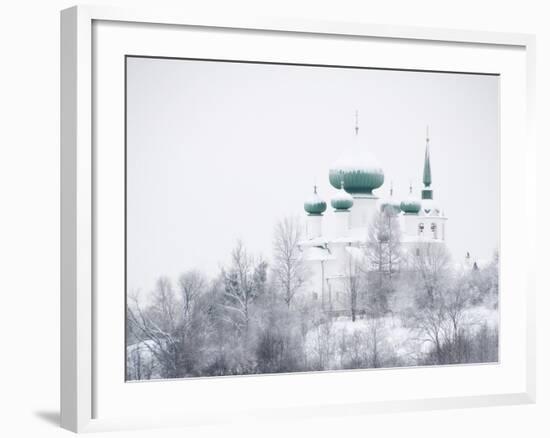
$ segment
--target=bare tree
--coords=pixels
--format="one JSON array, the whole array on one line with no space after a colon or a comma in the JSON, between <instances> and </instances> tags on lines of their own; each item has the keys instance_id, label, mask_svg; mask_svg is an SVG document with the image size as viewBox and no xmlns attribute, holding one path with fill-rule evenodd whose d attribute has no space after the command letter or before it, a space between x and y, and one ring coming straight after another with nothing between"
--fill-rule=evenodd
<instances>
[{"instance_id":1,"label":"bare tree","mask_svg":"<svg viewBox=\"0 0 550 438\"><path fill-rule=\"evenodd\" d=\"M408 325L414 329L418 335L418 339L422 344L429 343L434 349L438 364L444 363L444 353L443 348L445 340L445 333L446 315L444 307L440 305L431 305L418 307L411 309L408 314Z\"/></svg>"},{"instance_id":2,"label":"bare tree","mask_svg":"<svg viewBox=\"0 0 550 438\"><path fill-rule=\"evenodd\" d=\"M388 209L385 209L375 215L373 220L368 230L366 250L367 259L370 265L370 269L379 273L381 278L384 274L391 279L392 275L398 271L401 257L401 249L400 245L401 237L401 233L398 220L395 214Z\"/></svg>"},{"instance_id":3,"label":"bare tree","mask_svg":"<svg viewBox=\"0 0 550 438\"><path fill-rule=\"evenodd\" d=\"M177 329L181 321L181 312L178 312L178 303L169 280L162 276L157 282L156 287L152 294L152 304L144 309L141 305L138 295L130 296L131 301L126 312L133 330L136 335L155 358L161 367L161 376L171 378L180 376L180 343L177 334Z\"/></svg>"},{"instance_id":4,"label":"bare tree","mask_svg":"<svg viewBox=\"0 0 550 438\"><path fill-rule=\"evenodd\" d=\"M456 342L460 336L461 330L466 322L466 313L471 297L471 290L468 280L460 277L451 288L450 286L443 295L443 301L448 319L449 319L450 327L448 339L451 342Z\"/></svg>"},{"instance_id":5,"label":"bare tree","mask_svg":"<svg viewBox=\"0 0 550 438\"><path fill-rule=\"evenodd\" d=\"M140 342L127 346L126 375L127 380L148 380L152 378L156 371L157 365L155 358L152 355L147 346Z\"/></svg>"},{"instance_id":6,"label":"bare tree","mask_svg":"<svg viewBox=\"0 0 550 438\"><path fill-rule=\"evenodd\" d=\"M356 251L348 252L346 256L346 270L344 280L344 284L349 300L350 311L352 322L355 322L357 316L358 306L358 297L360 289L362 286L363 277L361 267L363 256L362 250L358 248L349 248Z\"/></svg>"},{"instance_id":7,"label":"bare tree","mask_svg":"<svg viewBox=\"0 0 550 438\"><path fill-rule=\"evenodd\" d=\"M128 352L133 354L134 362L144 367L143 360L149 357L153 358L159 369L159 377L166 378L173 378L198 375L207 349L207 343L212 331L212 323L207 316L206 305L203 295L207 280L197 271L190 271L180 277L179 285L180 293L175 292L167 278L160 277L152 293L148 304L141 303L138 295L130 296L128 311L128 320L134 336L139 342Z\"/></svg>"},{"instance_id":8,"label":"bare tree","mask_svg":"<svg viewBox=\"0 0 550 438\"><path fill-rule=\"evenodd\" d=\"M275 280L282 291L283 299L287 306L290 307L292 300L305 281L306 273L305 267L300 256L300 252L299 243L301 239L301 231L298 219L294 217L290 218L286 218L276 224L273 243L273 249L274 253L272 270Z\"/></svg>"},{"instance_id":9,"label":"bare tree","mask_svg":"<svg viewBox=\"0 0 550 438\"><path fill-rule=\"evenodd\" d=\"M203 293L207 283L206 277L201 272L196 270L192 270L180 275L178 283L180 291L183 309L184 319L188 321L194 305L197 303L197 300Z\"/></svg>"},{"instance_id":10,"label":"bare tree","mask_svg":"<svg viewBox=\"0 0 550 438\"><path fill-rule=\"evenodd\" d=\"M259 290L255 286L255 270L253 258L247 252L242 241L238 241L236 247L233 249L231 258L232 262L229 269L223 271L225 289L224 293L225 299L224 307L230 312L232 320L240 333L244 335L246 341L248 337L249 328L251 316L251 305L253 300L258 296Z\"/></svg>"},{"instance_id":11,"label":"bare tree","mask_svg":"<svg viewBox=\"0 0 550 438\"><path fill-rule=\"evenodd\" d=\"M371 361L370 362L370 366L373 368L380 368L382 364L381 339L381 331L380 327L381 323L379 318L375 318L371 320L370 319L367 334L368 332L368 341Z\"/></svg>"},{"instance_id":12,"label":"bare tree","mask_svg":"<svg viewBox=\"0 0 550 438\"><path fill-rule=\"evenodd\" d=\"M445 245L440 243L423 243L415 247L411 253L411 262L413 270L416 272L420 279L420 286L426 294L429 301L435 300L438 293L441 293L444 286L449 280L449 273L450 257L447 249Z\"/></svg>"},{"instance_id":13,"label":"bare tree","mask_svg":"<svg viewBox=\"0 0 550 438\"><path fill-rule=\"evenodd\" d=\"M427 363L445 364L450 363L468 363L474 350L475 334L474 328L481 323L467 313L473 297L471 277L477 272L471 271L461 273L456 276L451 276L449 270L449 259L445 248L440 244L426 244L419 247L415 257L415 262L418 272L416 289L418 294L414 308L410 309L409 322L418 334L421 341L429 343L431 347L427 355Z\"/></svg>"},{"instance_id":14,"label":"bare tree","mask_svg":"<svg viewBox=\"0 0 550 438\"><path fill-rule=\"evenodd\" d=\"M324 370L329 369L334 352L333 339L334 332L332 319L323 315L316 325L313 330L313 350L316 360L317 370Z\"/></svg>"},{"instance_id":15,"label":"bare tree","mask_svg":"<svg viewBox=\"0 0 550 438\"><path fill-rule=\"evenodd\" d=\"M376 314L380 314L385 313L388 309L388 298L394 289L394 276L398 272L401 261L401 234L398 219L391 209L386 209L376 214L368 230L365 254L366 253L365 275L368 279L368 307Z\"/></svg>"}]
</instances>

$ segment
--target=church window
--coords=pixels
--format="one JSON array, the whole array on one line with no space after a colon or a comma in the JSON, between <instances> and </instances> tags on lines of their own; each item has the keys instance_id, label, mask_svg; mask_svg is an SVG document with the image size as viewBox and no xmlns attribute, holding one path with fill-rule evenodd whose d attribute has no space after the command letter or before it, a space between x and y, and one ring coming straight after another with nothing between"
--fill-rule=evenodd
<instances>
[{"instance_id":1,"label":"church window","mask_svg":"<svg viewBox=\"0 0 550 438\"><path fill-rule=\"evenodd\" d=\"M433 238L436 239L438 238L437 231L437 225L434 223L432 223L430 229L431 227L431 230L433 234Z\"/></svg>"}]
</instances>

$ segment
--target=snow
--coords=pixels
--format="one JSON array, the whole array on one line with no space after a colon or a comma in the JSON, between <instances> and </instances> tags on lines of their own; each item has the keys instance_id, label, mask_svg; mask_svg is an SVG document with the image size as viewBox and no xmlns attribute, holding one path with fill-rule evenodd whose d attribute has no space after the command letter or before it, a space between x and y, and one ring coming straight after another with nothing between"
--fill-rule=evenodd
<instances>
[{"instance_id":1,"label":"snow","mask_svg":"<svg viewBox=\"0 0 550 438\"><path fill-rule=\"evenodd\" d=\"M351 172L378 173L383 174L383 170L375 156L367 150L367 146L356 143L350 147L335 161L331 167L332 172L338 171Z\"/></svg>"},{"instance_id":2,"label":"snow","mask_svg":"<svg viewBox=\"0 0 550 438\"><path fill-rule=\"evenodd\" d=\"M299 246L304 247L325 247L328 242L329 241L325 238L321 237L317 237L309 240L304 240L299 242Z\"/></svg>"},{"instance_id":3,"label":"snow","mask_svg":"<svg viewBox=\"0 0 550 438\"><path fill-rule=\"evenodd\" d=\"M310 247L305 250L303 254L302 259L308 261L316 261L335 260L335 258L327 249L319 247Z\"/></svg>"},{"instance_id":4,"label":"snow","mask_svg":"<svg viewBox=\"0 0 550 438\"><path fill-rule=\"evenodd\" d=\"M401 359L401 366L417 365L416 360L419 354L429 353L433 345L421 338L415 330L404 325L399 313L394 314L377 318L368 318L360 315L354 322L349 316L342 316L333 318L328 322L312 329L307 335L306 342L306 351L311 360L315 360L319 350L320 337L324 329L330 329L329 345L325 348L332 352L331 367L338 368L342 358L338 348L343 339L351 341L355 334L366 336L367 340L372 339L372 330L376 326L381 349L386 349ZM480 305L469 308L464 315L464 323L475 332L481 328L481 323L486 324L491 328L497 328L499 324L499 315L498 310L485 305Z\"/></svg>"}]
</instances>

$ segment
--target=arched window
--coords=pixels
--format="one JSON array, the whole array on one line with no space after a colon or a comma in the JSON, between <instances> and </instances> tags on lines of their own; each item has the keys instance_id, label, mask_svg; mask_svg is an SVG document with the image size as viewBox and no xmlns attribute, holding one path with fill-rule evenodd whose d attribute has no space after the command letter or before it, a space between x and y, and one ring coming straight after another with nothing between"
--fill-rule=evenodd
<instances>
[{"instance_id":1,"label":"arched window","mask_svg":"<svg viewBox=\"0 0 550 438\"><path fill-rule=\"evenodd\" d=\"M437 225L434 223L432 223L430 228L433 234L433 238L436 239L438 238L437 231Z\"/></svg>"},{"instance_id":2,"label":"arched window","mask_svg":"<svg viewBox=\"0 0 550 438\"><path fill-rule=\"evenodd\" d=\"M421 235L423 234L424 230L424 224L422 223L421 222L418 226L418 234Z\"/></svg>"}]
</instances>

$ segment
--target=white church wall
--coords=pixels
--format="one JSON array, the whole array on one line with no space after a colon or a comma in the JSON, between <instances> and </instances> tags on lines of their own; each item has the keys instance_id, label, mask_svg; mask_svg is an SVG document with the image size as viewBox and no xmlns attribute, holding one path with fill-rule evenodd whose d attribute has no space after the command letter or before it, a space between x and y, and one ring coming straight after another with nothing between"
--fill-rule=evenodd
<instances>
[{"instance_id":1,"label":"white church wall","mask_svg":"<svg viewBox=\"0 0 550 438\"><path fill-rule=\"evenodd\" d=\"M355 228L368 227L368 224L370 224L374 216L378 211L378 202L379 198L375 196L354 196L354 204L352 208L351 208L350 225L351 228Z\"/></svg>"},{"instance_id":2,"label":"white church wall","mask_svg":"<svg viewBox=\"0 0 550 438\"><path fill-rule=\"evenodd\" d=\"M322 228L323 220L323 216L319 215L308 215L306 222L306 233L307 239L311 239L316 238L322 236L323 231Z\"/></svg>"}]
</instances>

